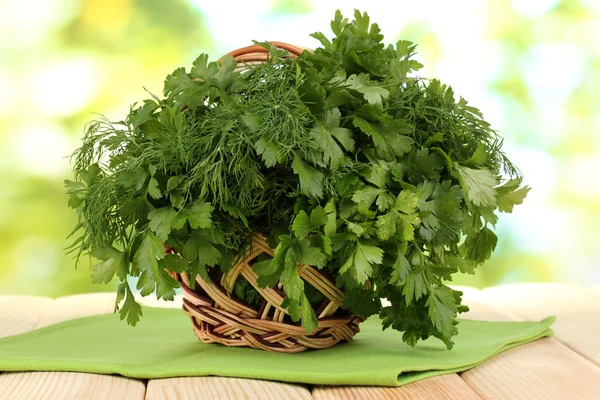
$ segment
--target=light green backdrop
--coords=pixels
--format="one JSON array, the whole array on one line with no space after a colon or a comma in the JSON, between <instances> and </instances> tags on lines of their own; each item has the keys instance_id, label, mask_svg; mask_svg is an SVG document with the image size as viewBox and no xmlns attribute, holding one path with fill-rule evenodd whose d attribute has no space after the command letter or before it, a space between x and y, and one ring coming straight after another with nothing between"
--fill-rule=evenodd
<instances>
[{"instance_id":1,"label":"light green backdrop","mask_svg":"<svg viewBox=\"0 0 600 400\"><path fill-rule=\"evenodd\" d=\"M0 294L34 294L55 296L88 291L113 290L112 286L93 286L89 280L89 260L84 260L76 271L72 258L65 254L66 237L75 223L75 213L67 208L62 181L70 176L67 156L77 147L85 124L99 112L115 120L122 119L131 103L147 97L144 88L160 94L164 77L178 66L188 66L201 51L216 58L227 51L250 44L252 40L279 40L309 47L318 45L308 35L318 29L329 35L329 22L338 7L349 17L355 7L370 13L390 43L400 38L416 41L425 68L421 75L441 78L480 110L505 138L506 153L519 166L533 189L524 205L516 207L513 215L501 215L498 250L476 275L457 278L456 283L484 286L519 281L557 281L582 284L600 284L599 255L600 217L600 117L600 1L568 0L475 0L455 2L432 0L418 2L285 0L230 1L180 0L0 0L0 229Z\"/></svg>"}]
</instances>

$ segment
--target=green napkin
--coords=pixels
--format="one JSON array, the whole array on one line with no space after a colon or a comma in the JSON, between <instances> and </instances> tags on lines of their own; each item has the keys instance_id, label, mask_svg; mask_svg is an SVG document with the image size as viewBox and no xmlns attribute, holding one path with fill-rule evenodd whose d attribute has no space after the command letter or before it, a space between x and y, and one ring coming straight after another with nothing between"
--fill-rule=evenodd
<instances>
[{"instance_id":1,"label":"green napkin","mask_svg":"<svg viewBox=\"0 0 600 400\"><path fill-rule=\"evenodd\" d=\"M412 348L401 342L401 334L392 330L381 331L380 320L372 318L361 324L361 331L352 342L337 345L329 349L292 354L281 354L246 348L230 348L216 344L203 344L194 335L190 321L180 309L160 309L145 307L144 316L134 329L111 314L76 319L0 340L0 371L70 371L122 375L135 378L158 378L212 375L251 378L324 385L364 385L397 386L428 377L466 370L509 348L552 334L549 328L556 318L549 317L539 322L498 322L461 320L454 350L449 351L436 339L428 340Z\"/></svg>"}]
</instances>

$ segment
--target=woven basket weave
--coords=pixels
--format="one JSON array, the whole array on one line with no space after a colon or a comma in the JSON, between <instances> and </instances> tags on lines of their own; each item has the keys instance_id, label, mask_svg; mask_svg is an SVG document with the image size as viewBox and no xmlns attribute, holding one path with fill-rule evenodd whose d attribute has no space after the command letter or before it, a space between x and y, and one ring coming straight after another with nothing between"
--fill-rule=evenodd
<instances>
[{"instance_id":1,"label":"woven basket weave","mask_svg":"<svg viewBox=\"0 0 600 400\"><path fill-rule=\"evenodd\" d=\"M350 341L359 330L359 325L364 319L341 309L344 298L343 292L317 269L309 265L298 265L300 278L323 294L325 298L315 312L318 319L318 327L310 334L298 323L291 322L286 309L280 308L285 296L280 284L273 288L260 288L257 283L258 275L252 270L252 262L263 253L272 257L274 253L262 235L254 234L250 250L238 257L229 273L223 274L216 280L209 282L197 275L194 291L190 287L190 277L185 273L170 273L173 277L179 281L183 290L184 300L184 310L191 319L195 333L205 343L219 343L229 346L246 346L269 351L288 353L295 353L310 349L322 349L330 347L341 341ZM246 279L263 298L262 305L258 308L245 303L225 289L234 287L237 279ZM236 50L230 53L236 61L248 63L263 62L268 58L268 51L261 46L255 45ZM287 49L293 57L299 55L304 49L281 42L271 42L277 47ZM172 253L173 249L167 246L164 251Z\"/></svg>"}]
</instances>

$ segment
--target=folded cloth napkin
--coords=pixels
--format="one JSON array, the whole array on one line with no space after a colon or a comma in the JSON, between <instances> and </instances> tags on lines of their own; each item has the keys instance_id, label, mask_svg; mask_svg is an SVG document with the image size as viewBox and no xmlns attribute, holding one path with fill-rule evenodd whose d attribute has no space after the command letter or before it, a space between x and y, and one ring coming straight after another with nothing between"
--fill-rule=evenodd
<instances>
[{"instance_id":1,"label":"folded cloth napkin","mask_svg":"<svg viewBox=\"0 0 600 400\"><path fill-rule=\"evenodd\" d=\"M235 348L200 342L194 334L189 320L180 309L159 309L146 307L141 322L134 328L110 314L75 319L19 335L0 339L0 371L68 371L122 375L135 378L158 378L211 375L250 378L325 385L364 385L397 386L428 377L470 369L504 350L553 334L549 328L555 319L550 317L538 322L500 322L461 320L453 349L448 351L438 339L430 339L410 348L401 341L401 334L393 330L382 331L378 318L371 318L361 324L361 331L352 342L340 344L328 349L291 354L281 354L246 348Z\"/></svg>"}]
</instances>

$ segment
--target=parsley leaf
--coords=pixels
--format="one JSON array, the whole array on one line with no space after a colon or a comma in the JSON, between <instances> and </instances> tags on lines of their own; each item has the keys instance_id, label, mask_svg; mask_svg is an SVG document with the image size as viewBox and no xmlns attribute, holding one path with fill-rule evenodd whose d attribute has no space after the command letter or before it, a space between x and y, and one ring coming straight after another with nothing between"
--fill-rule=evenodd
<instances>
[{"instance_id":1,"label":"parsley leaf","mask_svg":"<svg viewBox=\"0 0 600 400\"><path fill-rule=\"evenodd\" d=\"M359 284L364 284L371 275L373 271L373 265L377 264L381 264L383 255L383 250L376 246L357 241L352 254L344 263L340 269L340 274L349 273L355 280Z\"/></svg>"},{"instance_id":2,"label":"parsley leaf","mask_svg":"<svg viewBox=\"0 0 600 400\"><path fill-rule=\"evenodd\" d=\"M496 192L494 188L498 183L498 179L488 169L472 169L467 167L457 166L456 168L461 179L461 184L470 201L471 200L475 206L491 206L496 204Z\"/></svg>"},{"instance_id":3,"label":"parsley leaf","mask_svg":"<svg viewBox=\"0 0 600 400\"><path fill-rule=\"evenodd\" d=\"M104 261L103 262L95 265L92 268L91 278L93 283L103 283L108 284L113 278L116 273L122 281L124 280L128 269L128 263L127 254L118 250L111 246L100 249L95 249L92 253L93 256Z\"/></svg>"},{"instance_id":4,"label":"parsley leaf","mask_svg":"<svg viewBox=\"0 0 600 400\"><path fill-rule=\"evenodd\" d=\"M496 188L496 190L498 197L498 211L511 213L515 205L521 204L530 190L530 187L526 186L521 187L521 179L511 179L501 186Z\"/></svg>"},{"instance_id":5,"label":"parsley leaf","mask_svg":"<svg viewBox=\"0 0 600 400\"><path fill-rule=\"evenodd\" d=\"M296 155L292 164L293 172L298 175L300 183L300 191L304 194L308 196L319 198L323 198L323 185L324 175L320 172L305 162L297 155Z\"/></svg>"},{"instance_id":6,"label":"parsley leaf","mask_svg":"<svg viewBox=\"0 0 600 400\"><path fill-rule=\"evenodd\" d=\"M127 318L127 323L133 326L135 326L143 314L140 305L136 302L133 294L127 282L122 282L118 287L117 296L115 301L115 305L114 312L119 311L120 319L122 320ZM120 302L124 300L125 299L124 303L119 307Z\"/></svg>"},{"instance_id":7,"label":"parsley leaf","mask_svg":"<svg viewBox=\"0 0 600 400\"><path fill-rule=\"evenodd\" d=\"M157 237L163 241L166 241L171 230L174 218L176 217L177 213L172 207L168 206L151 211L148 215L150 221L149 226L151 230L155 233Z\"/></svg>"}]
</instances>

